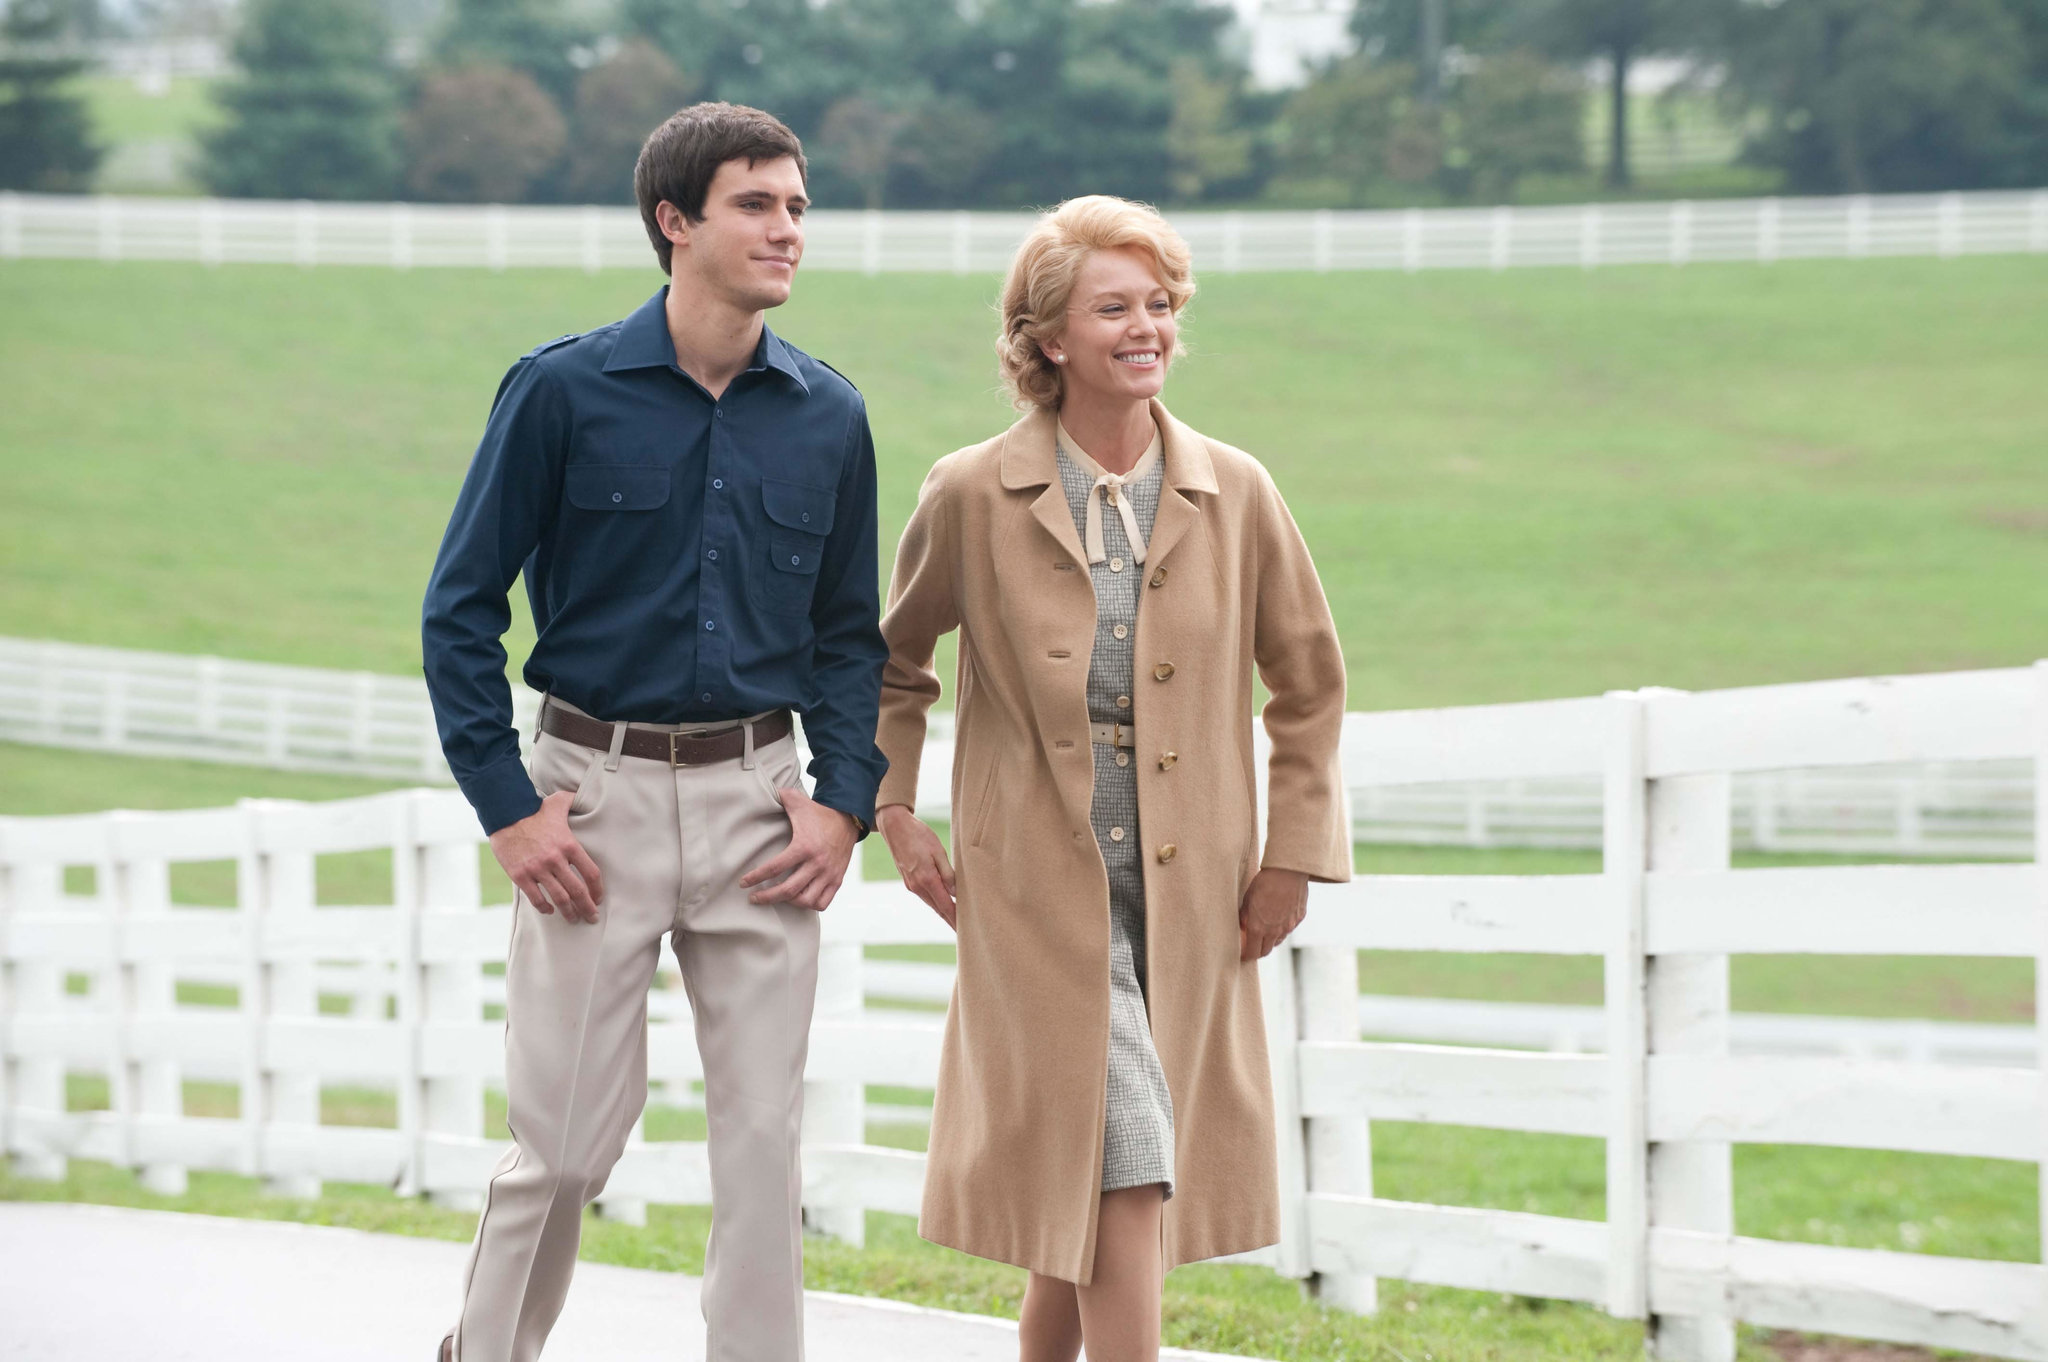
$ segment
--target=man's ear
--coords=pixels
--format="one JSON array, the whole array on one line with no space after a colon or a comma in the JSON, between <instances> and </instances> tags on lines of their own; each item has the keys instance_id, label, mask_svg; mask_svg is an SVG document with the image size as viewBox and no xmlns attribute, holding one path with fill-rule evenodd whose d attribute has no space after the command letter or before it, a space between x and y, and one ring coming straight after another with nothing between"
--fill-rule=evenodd
<instances>
[{"instance_id":1,"label":"man's ear","mask_svg":"<svg viewBox=\"0 0 2048 1362\"><path fill-rule=\"evenodd\" d=\"M690 222L671 201L663 200L657 204L657 223L673 247L684 247L689 244Z\"/></svg>"}]
</instances>

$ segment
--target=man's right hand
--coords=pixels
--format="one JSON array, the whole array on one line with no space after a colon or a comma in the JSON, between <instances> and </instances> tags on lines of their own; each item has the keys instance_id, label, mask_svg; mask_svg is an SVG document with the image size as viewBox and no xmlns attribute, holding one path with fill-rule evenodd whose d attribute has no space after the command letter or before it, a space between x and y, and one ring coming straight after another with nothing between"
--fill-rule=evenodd
<instances>
[{"instance_id":1,"label":"man's right hand","mask_svg":"<svg viewBox=\"0 0 2048 1362\"><path fill-rule=\"evenodd\" d=\"M566 921L595 922L604 893L600 870L568 829L567 810L575 795L571 791L559 791L544 797L540 811L491 834L489 840L495 857L513 883L540 912L549 913L561 908Z\"/></svg>"},{"instance_id":2,"label":"man's right hand","mask_svg":"<svg viewBox=\"0 0 2048 1362\"><path fill-rule=\"evenodd\" d=\"M877 828L883 835L906 885L938 913L948 926L956 930L955 876L942 843L934 831L917 818L909 805L888 805L877 811Z\"/></svg>"}]
</instances>

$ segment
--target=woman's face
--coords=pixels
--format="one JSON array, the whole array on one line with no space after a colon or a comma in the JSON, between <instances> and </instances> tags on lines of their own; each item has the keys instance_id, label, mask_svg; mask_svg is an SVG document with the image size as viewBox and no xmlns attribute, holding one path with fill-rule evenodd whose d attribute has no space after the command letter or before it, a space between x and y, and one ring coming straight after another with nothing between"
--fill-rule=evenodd
<instances>
[{"instance_id":1,"label":"woman's face","mask_svg":"<svg viewBox=\"0 0 2048 1362\"><path fill-rule=\"evenodd\" d=\"M1175 341L1177 321L1166 289L1155 274L1151 254L1138 246L1093 251L1080 267L1069 302L1064 333L1045 344L1046 351L1062 371L1070 393L1077 389L1095 397L1140 400L1156 396L1163 388Z\"/></svg>"}]
</instances>

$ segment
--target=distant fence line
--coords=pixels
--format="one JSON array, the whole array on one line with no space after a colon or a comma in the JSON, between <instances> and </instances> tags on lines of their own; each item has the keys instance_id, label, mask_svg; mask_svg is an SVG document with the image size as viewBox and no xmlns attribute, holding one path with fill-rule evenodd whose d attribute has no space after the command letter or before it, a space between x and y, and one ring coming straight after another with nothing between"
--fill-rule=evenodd
<instances>
[{"instance_id":1,"label":"distant fence line","mask_svg":"<svg viewBox=\"0 0 2048 1362\"><path fill-rule=\"evenodd\" d=\"M1190 243L1201 268L1220 272L1370 270L1605 265L2048 252L2048 189L1927 194L1358 211L1175 212L1168 215ZM652 251L635 210L612 206L448 205L0 194L0 259L43 258L416 267L652 268ZM983 273L1001 271L1035 218L1030 213L815 210L807 217L805 263L812 270Z\"/></svg>"},{"instance_id":2,"label":"distant fence line","mask_svg":"<svg viewBox=\"0 0 2048 1362\"><path fill-rule=\"evenodd\" d=\"M180 758L359 776L444 783L449 781L423 679L0 637L0 740L136 755ZM2034 781L2025 761L1981 761L1742 773L1734 781L1732 831L1737 848L1760 851L2025 857L2032 853ZM1356 841L1477 847L1597 848L1601 842L1602 794L1597 778L1570 774L1547 778L1386 786L1377 782L1359 731L1370 716L1357 712L1348 717L1344 753ZM935 713L917 798L922 815L944 818L950 808L951 714ZM525 742L533 735L537 695L514 685L515 720Z\"/></svg>"}]
</instances>

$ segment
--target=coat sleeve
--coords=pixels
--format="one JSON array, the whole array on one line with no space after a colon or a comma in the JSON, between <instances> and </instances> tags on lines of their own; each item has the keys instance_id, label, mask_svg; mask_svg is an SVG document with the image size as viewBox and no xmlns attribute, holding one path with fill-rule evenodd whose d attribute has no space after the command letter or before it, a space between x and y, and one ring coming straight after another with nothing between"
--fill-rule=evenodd
<instances>
[{"instance_id":1,"label":"coat sleeve","mask_svg":"<svg viewBox=\"0 0 2048 1362\"><path fill-rule=\"evenodd\" d=\"M946 461L941 460L927 477L896 553L887 608L880 627L890 655L883 671L877 742L889 763L876 805L905 804L914 808L929 709L941 694L941 683L933 664L937 638L959 626L952 508L945 481Z\"/></svg>"},{"instance_id":2,"label":"coat sleeve","mask_svg":"<svg viewBox=\"0 0 2048 1362\"><path fill-rule=\"evenodd\" d=\"M1322 882L1348 882L1353 866L1349 809L1340 754L1346 683L1343 655L1325 595L1303 537L1265 468L1257 468L1257 558L1255 572L1254 661L1271 697L1261 713L1270 742L1267 838L1261 866L1296 871Z\"/></svg>"}]
</instances>

